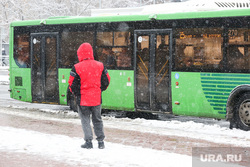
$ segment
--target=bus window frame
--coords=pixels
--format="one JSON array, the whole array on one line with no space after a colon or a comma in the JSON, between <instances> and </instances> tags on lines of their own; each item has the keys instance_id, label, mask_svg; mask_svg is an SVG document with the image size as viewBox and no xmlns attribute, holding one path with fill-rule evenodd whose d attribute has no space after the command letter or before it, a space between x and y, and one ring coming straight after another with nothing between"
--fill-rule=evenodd
<instances>
[{"instance_id":1,"label":"bus window frame","mask_svg":"<svg viewBox=\"0 0 250 167\"><path fill-rule=\"evenodd\" d=\"M95 48L94 53L95 51L95 59L98 60L100 55L97 53L99 49L107 48L111 48L113 52L113 48L127 48L129 51L130 55L131 63L130 67L118 67L117 64L117 59L115 58L115 67L111 68L107 67L107 69L118 70L132 70L134 69L133 65L134 59L132 50L133 40L133 32L132 25L129 23L131 22L121 22L117 23L98 23L97 25L95 39ZM98 45L97 42L97 33L99 33L100 32L111 32L112 34L112 44L110 45ZM127 45L115 45L115 33L117 33L118 32L128 32L128 38ZM123 29L119 28L119 24L120 26L122 24L124 24L128 25L127 28ZM115 55L114 53L114 57L117 57ZM128 31L125 31L126 30Z\"/></svg>"},{"instance_id":2,"label":"bus window frame","mask_svg":"<svg viewBox=\"0 0 250 167\"><path fill-rule=\"evenodd\" d=\"M173 34L177 33L176 32L176 29L185 27L186 28L207 28L209 27L214 28L218 28L223 27L222 38L223 36L222 49L222 59L221 64L222 62L222 68L220 69L201 69L189 68L183 69L177 68L175 60L176 58L176 39L177 38L173 37L173 53L172 51L173 56L173 60L172 62L173 66L172 71L193 72L210 72L231 73L249 73L250 69L248 70L241 70L243 69L237 70L233 70L228 67L227 63L227 59L229 40L228 33L229 29L236 28L245 28L249 30L250 26L247 22L247 18L246 20L245 17L240 17L228 18L224 17L222 18L213 18L199 19L175 20L172 22L173 28ZM243 27L242 24L246 26Z\"/></svg>"},{"instance_id":3,"label":"bus window frame","mask_svg":"<svg viewBox=\"0 0 250 167\"><path fill-rule=\"evenodd\" d=\"M177 39L181 39L180 38L176 38L178 34L179 35L180 35L180 31L178 31L182 29L184 30L191 31L191 33L193 29L200 29L202 30L200 34L202 38L202 34L204 30L209 30L210 32L209 28L216 29L220 30L221 32L221 36L222 40L221 45L221 51L222 59L221 59L222 61L224 56L223 49L224 43L225 41L223 35L225 30L220 27L185 27L183 28L177 28L175 29L173 35L174 33L174 37L173 56L173 62L174 66L173 67L173 71L193 72L219 72L223 71L223 68L204 67L201 65L200 67L199 65L195 66L195 65L188 67L178 67L176 63L177 56L176 53ZM191 44L187 44L189 45L185 45L185 47L193 47L194 50L197 47L202 47L202 45L200 44L196 46L197 45ZM192 37L189 38L195 39L196 36L197 35L193 35L191 36L195 36L194 38ZM188 56L184 57L182 58L188 58ZM198 38L197 38L198 40L200 39ZM194 54L193 56L195 56Z\"/></svg>"},{"instance_id":4,"label":"bus window frame","mask_svg":"<svg viewBox=\"0 0 250 167\"><path fill-rule=\"evenodd\" d=\"M173 53L172 51L173 59L172 63L173 67L172 70L175 71L203 72L215 72L230 73L230 72L234 73L238 72L249 73L249 70L230 70L227 66L227 57L226 59L228 44L228 29L233 28L245 28L249 29L250 25L246 24L248 20L243 17L226 18L220 18L190 19L182 20L184 19L176 20L169 20L145 21L129 22L97 23L86 23L68 24L70 25L64 24L56 25L36 26L14 27L14 38L16 34L25 33L48 32L53 32L58 31L61 38L61 34L64 28L76 29L85 30L94 28L94 32L95 34L93 43L94 43L93 47L94 51L94 56L96 56L96 51L95 51L97 47L96 42L96 33L101 30L100 25L105 24L108 26L104 29L111 31L116 31L121 23L127 24L129 29L128 30L130 33L130 43L129 48L133 50L133 31L137 29L151 29L154 25L157 26L157 29L162 29L171 28L175 34L176 29L184 27L189 28L223 27L224 28L223 37L223 47L222 49L223 53L223 57L222 61L223 67L222 69L192 69L194 68L186 69L177 69L175 63L176 56L175 53L175 44L176 46L175 38L173 38ZM132 64L131 68L127 68L132 70L133 68L134 57L132 56ZM249 25L243 27L239 24L243 22L244 25ZM61 66L61 62L58 68L65 68ZM124 68L116 68L115 69L119 70ZM141 25L146 25L142 28ZM61 52L61 47L60 50Z\"/></svg>"},{"instance_id":5,"label":"bus window frame","mask_svg":"<svg viewBox=\"0 0 250 167\"><path fill-rule=\"evenodd\" d=\"M248 27L229 27L227 33L228 42L226 56L225 55L226 59L226 62L225 62L228 72L233 73L250 73L250 67L247 69L242 68L240 69L230 67L230 63L229 59L230 55L230 51L229 51L231 47L243 47L245 52L247 47L249 50L250 51L250 43L249 41L239 41L242 43L230 43L230 35L228 34L232 33L232 29L234 31L242 30L246 30L247 33L248 31L248 40L250 39L250 32L249 28L250 26ZM249 62L250 56L250 52L249 51L248 56L248 64ZM234 59L235 62L239 61L239 59ZM245 56L247 55L242 55Z\"/></svg>"}]
</instances>

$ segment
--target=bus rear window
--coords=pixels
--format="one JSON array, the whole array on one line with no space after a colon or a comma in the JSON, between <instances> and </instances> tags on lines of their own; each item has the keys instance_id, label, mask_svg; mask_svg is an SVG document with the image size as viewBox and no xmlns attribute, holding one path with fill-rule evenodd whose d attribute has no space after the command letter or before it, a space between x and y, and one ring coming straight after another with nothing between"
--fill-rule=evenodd
<instances>
[{"instance_id":1,"label":"bus rear window","mask_svg":"<svg viewBox=\"0 0 250 167\"><path fill-rule=\"evenodd\" d=\"M176 47L175 49L176 53L176 57L175 61L176 69L185 71L191 68L195 71L195 69L200 71L207 70L221 69L222 67L221 63L223 56L222 48L223 44L223 40L222 31L224 31L220 28L194 28L190 29L184 28L186 29L177 29L175 34L176 42Z\"/></svg>"},{"instance_id":2,"label":"bus rear window","mask_svg":"<svg viewBox=\"0 0 250 167\"><path fill-rule=\"evenodd\" d=\"M21 68L26 68L30 67L30 51L29 40L30 36L26 34L19 34L21 35L16 35L14 39L14 59L17 66Z\"/></svg>"}]
</instances>

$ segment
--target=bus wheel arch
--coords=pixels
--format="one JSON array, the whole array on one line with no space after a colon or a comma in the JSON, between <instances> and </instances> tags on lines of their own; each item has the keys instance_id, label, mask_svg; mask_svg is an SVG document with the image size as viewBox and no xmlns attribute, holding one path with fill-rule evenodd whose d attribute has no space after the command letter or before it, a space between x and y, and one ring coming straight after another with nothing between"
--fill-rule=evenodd
<instances>
[{"instance_id":1,"label":"bus wheel arch","mask_svg":"<svg viewBox=\"0 0 250 167\"><path fill-rule=\"evenodd\" d=\"M234 89L231 93L228 99L227 104L227 111L226 120L230 121L230 129L235 128L236 128L248 131L250 130L250 85L243 85Z\"/></svg>"}]
</instances>

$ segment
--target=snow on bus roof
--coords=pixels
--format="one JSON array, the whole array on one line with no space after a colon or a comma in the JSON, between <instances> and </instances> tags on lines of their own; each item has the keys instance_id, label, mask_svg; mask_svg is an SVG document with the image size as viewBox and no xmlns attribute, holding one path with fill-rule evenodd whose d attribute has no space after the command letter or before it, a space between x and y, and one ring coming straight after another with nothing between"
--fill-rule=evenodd
<instances>
[{"instance_id":1,"label":"snow on bus roof","mask_svg":"<svg viewBox=\"0 0 250 167\"><path fill-rule=\"evenodd\" d=\"M250 1L248 0L229 0L231 1L225 0L198 0L200 1L194 0L188 0L190 1L178 2L173 2L161 4L152 5L148 5L139 7L125 8L119 8L97 9L92 9L91 12L91 16L101 16L122 15L135 15L141 14L145 15L150 14L165 14L174 13L187 12L208 11L212 11L232 9L250 9Z\"/></svg>"},{"instance_id":2,"label":"snow on bus roof","mask_svg":"<svg viewBox=\"0 0 250 167\"><path fill-rule=\"evenodd\" d=\"M191 0L189 1L179 2L175 2L162 4L142 6L143 7L125 8L99 9L93 9L91 12L91 16L75 16L51 17L47 19L39 20L34 20L16 21L11 23L11 27L18 26L46 25L65 24L90 23L105 22L111 22L134 21L161 20L168 19L180 19L201 18L224 17L250 16L250 0L230 0L230 2L227 0L213 0L209 1L205 0Z\"/></svg>"}]
</instances>

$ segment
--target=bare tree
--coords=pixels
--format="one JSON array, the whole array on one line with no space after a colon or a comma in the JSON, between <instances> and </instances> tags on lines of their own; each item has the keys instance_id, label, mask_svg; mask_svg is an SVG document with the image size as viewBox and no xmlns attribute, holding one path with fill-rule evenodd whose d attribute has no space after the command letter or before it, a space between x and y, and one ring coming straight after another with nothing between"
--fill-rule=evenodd
<instances>
[{"instance_id":1,"label":"bare tree","mask_svg":"<svg viewBox=\"0 0 250 167\"><path fill-rule=\"evenodd\" d=\"M9 16L10 18L9 14L10 10L10 6L12 6L12 4L10 0L2 0L0 3L0 9L1 13L0 17L1 21L1 24L5 24L9 22Z\"/></svg>"},{"instance_id":2,"label":"bare tree","mask_svg":"<svg viewBox=\"0 0 250 167\"><path fill-rule=\"evenodd\" d=\"M11 22L19 20L47 19L48 17L63 16L89 16L91 9L99 8L101 3L103 8L117 8L134 7L156 3L161 3L170 0L104 0L47 0L0 0L0 20L1 26L5 26L5 31L8 32L8 27Z\"/></svg>"}]
</instances>

